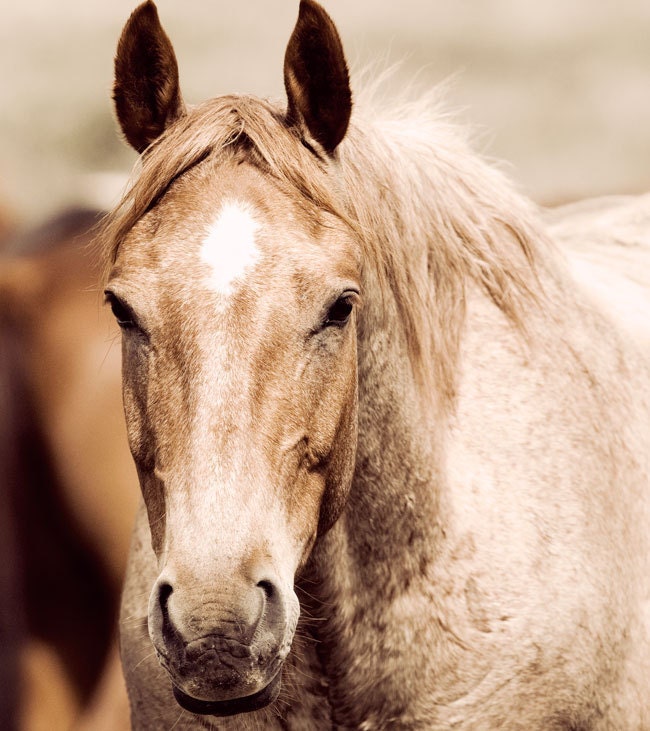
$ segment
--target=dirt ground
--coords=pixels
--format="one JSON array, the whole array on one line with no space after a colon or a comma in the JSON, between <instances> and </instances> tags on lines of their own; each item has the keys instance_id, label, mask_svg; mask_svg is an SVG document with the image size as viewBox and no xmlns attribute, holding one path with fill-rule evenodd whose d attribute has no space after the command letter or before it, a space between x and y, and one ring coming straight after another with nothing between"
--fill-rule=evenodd
<instances>
[{"instance_id":1,"label":"dirt ground","mask_svg":"<svg viewBox=\"0 0 650 731\"><path fill-rule=\"evenodd\" d=\"M551 0L542 3L529 0L326 0L325 4L339 26L352 67L404 61L394 83L402 85L414 79L425 87L454 77L448 95L451 108L478 130L481 151L505 161L523 189L538 201L553 202L602 193L650 190L650 4L645 0ZM37 217L70 202L89 200L108 205L135 158L116 134L109 100L113 53L120 29L135 1L31 0L27 3L4 3L0 28L0 194L25 218ZM221 92L248 91L271 97L282 95L282 58L297 10L298 0L245 0L234 4L225 0L158 0L159 12L177 50L186 99L194 102Z\"/></svg>"}]
</instances>

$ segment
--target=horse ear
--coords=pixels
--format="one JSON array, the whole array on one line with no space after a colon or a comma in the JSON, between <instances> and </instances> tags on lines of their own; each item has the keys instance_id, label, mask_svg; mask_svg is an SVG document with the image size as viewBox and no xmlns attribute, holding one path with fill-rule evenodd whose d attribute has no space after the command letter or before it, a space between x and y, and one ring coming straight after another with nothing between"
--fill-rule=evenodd
<instances>
[{"instance_id":1,"label":"horse ear","mask_svg":"<svg viewBox=\"0 0 650 731\"><path fill-rule=\"evenodd\" d=\"M127 141L140 153L152 142L174 121L185 113L185 106L180 93L177 62L171 42L161 26L155 4L149 0L142 4L132 13L123 30L118 45L115 61L115 77L113 96L118 121Z\"/></svg>"},{"instance_id":2,"label":"horse ear","mask_svg":"<svg viewBox=\"0 0 650 731\"><path fill-rule=\"evenodd\" d=\"M334 23L321 6L313 0L301 0L298 19L286 49L284 64L284 81L288 99L287 120L291 126L297 126L305 138L314 140L331 156L348 129L352 105L348 71L340 38Z\"/></svg>"}]
</instances>

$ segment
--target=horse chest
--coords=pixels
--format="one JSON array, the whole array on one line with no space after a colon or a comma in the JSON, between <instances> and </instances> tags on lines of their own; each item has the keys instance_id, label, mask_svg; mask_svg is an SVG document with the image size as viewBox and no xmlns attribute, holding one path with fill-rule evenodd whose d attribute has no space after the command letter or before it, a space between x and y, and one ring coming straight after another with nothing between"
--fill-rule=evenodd
<instances>
[{"instance_id":1,"label":"horse chest","mask_svg":"<svg viewBox=\"0 0 650 731\"><path fill-rule=\"evenodd\" d=\"M452 578L448 567L440 567L407 591L393 589L392 597L362 590L347 577L331 588L327 601L332 614L321 629L317 644L328 684L332 723L335 729L358 729L366 731L390 729L491 730L497 728L572 729L565 711L580 693L578 686L557 667L537 642L526 640L526 626L512 617L497 611L476 577ZM468 560L472 551L469 544L458 549L454 558ZM390 591L390 581L383 588Z\"/></svg>"}]
</instances>

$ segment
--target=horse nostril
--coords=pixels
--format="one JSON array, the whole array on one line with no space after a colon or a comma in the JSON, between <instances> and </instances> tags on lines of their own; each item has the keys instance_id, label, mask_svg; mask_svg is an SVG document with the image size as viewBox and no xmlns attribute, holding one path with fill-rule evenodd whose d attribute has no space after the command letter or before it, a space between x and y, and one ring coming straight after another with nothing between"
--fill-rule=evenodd
<instances>
[{"instance_id":1,"label":"horse nostril","mask_svg":"<svg viewBox=\"0 0 650 731\"><path fill-rule=\"evenodd\" d=\"M166 642L172 641L177 636L177 631L170 616L170 611L169 600L173 592L173 586L165 581L160 581L157 588L157 601L160 612L160 616L156 619L157 612L154 612L154 620L157 630Z\"/></svg>"},{"instance_id":2,"label":"horse nostril","mask_svg":"<svg viewBox=\"0 0 650 731\"><path fill-rule=\"evenodd\" d=\"M263 591L263 595L262 616L267 627L274 627L282 625L284 621L284 612L281 588L274 582L268 579L264 579L257 582L256 586Z\"/></svg>"},{"instance_id":3,"label":"horse nostril","mask_svg":"<svg viewBox=\"0 0 650 731\"><path fill-rule=\"evenodd\" d=\"M257 583L257 587L261 588L265 595L267 601L273 600L276 594L276 590L272 582L267 580L262 580Z\"/></svg>"},{"instance_id":4,"label":"horse nostril","mask_svg":"<svg viewBox=\"0 0 650 731\"><path fill-rule=\"evenodd\" d=\"M168 613L167 606L169 597L173 593L173 589L171 585L163 581L158 588L158 600L164 619L168 619Z\"/></svg>"}]
</instances>

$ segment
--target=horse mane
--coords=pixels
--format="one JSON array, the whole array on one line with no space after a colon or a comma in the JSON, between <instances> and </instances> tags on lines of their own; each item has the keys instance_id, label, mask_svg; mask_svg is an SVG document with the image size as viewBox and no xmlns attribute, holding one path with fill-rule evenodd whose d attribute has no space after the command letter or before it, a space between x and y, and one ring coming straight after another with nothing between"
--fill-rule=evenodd
<instances>
[{"instance_id":1,"label":"horse mane","mask_svg":"<svg viewBox=\"0 0 650 731\"><path fill-rule=\"evenodd\" d=\"M428 98L416 104L401 104L378 115L371 104L364 116L364 104L357 104L348 134L338 149L334 179L320 159L298 141L295 132L286 126L283 109L247 94L218 97L193 108L154 142L143 155L139 176L116 209L105 218L99 239L102 244L106 275L115 261L120 245L129 231L183 173L209 158L237 154L274 177L280 186L297 192L311 216L327 210L353 229L362 245L364 266L374 266L382 296L392 296L397 304L415 373L420 383L432 386L445 397L453 398L458 344L465 311L467 282L476 282L513 324L523 330L522 308L539 292L537 269L539 244L544 240L532 205L515 192L503 174L472 151L458 128L446 120Z\"/></svg>"}]
</instances>

